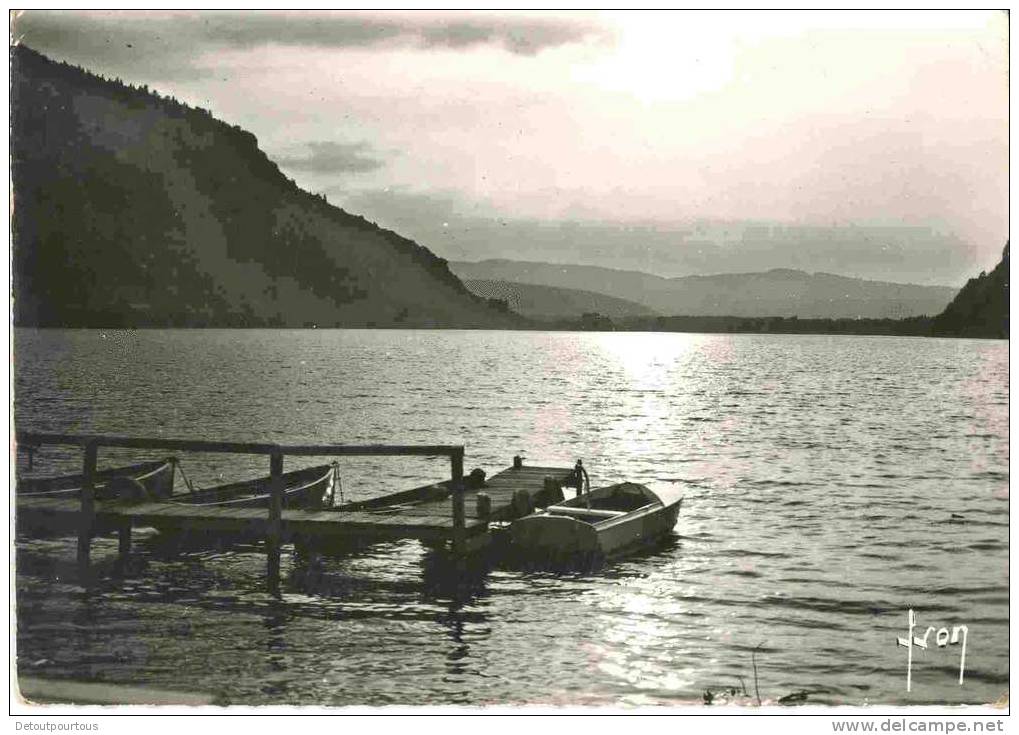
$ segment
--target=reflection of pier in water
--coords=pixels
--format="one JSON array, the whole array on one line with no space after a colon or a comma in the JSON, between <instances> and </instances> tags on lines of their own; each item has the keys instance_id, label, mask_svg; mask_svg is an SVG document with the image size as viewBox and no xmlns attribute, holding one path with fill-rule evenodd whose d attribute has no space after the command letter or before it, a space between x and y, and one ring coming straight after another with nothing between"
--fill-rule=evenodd
<instances>
[{"instance_id":1,"label":"reflection of pier in water","mask_svg":"<svg viewBox=\"0 0 1019 735\"><path fill-rule=\"evenodd\" d=\"M427 550L421 558L422 599L445 606L445 610L436 620L444 627L452 645L446 656L444 682L451 684L462 684L465 688L460 692L451 692L453 702L466 703L472 701L474 692L469 688L466 677L474 673L470 665L471 641L488 637L491 632L488 617L484 611L485 601L489 594L488 583L493 564L487 557L458 557L439 550Z\"/></svg>"},{"instance_id":2,"label":"reflection of pier in water","mask_svg":"<svg viewBox=\"0 0 1019 735\"><path fill-rule=\"evenodd\" d=\"M444 550L422 547L410 542L397 542L380 546L364 546L326 554L318 553L295 557L295 564L288 575L286 589L311 597L331 608L330 620L337 622L363 620L415 621L437 625L450 643L445 655L443 682L464 686L451 694L451 702L470 702L474 693L467 680L480 672L481 665L470 666L471 642L487 637L491 631L484 599L489 596L488 579L493 566L489 557L478 555L463 557ZM386 568L386 578L380 578L379 572L395 559L401 569ZM419 571L418 575L400 573L413 568ZM321 606L314 613L321 617Z\"/></svg>"}]
</instances>

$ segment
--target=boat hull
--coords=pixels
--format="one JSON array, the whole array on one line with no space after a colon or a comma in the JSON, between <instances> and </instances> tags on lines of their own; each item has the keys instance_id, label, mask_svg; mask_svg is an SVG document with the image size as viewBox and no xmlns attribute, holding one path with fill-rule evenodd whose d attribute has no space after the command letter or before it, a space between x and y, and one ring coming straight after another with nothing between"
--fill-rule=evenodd
<instances>
[{"instance_id":1,"label":"boat hull","mask_svg":"<svg viewBox=\"0 0 1019 735\"><path fill-rule=\"evenodd\" d=\"M271 477L253 479L177 495L171 500L177 503L210 507L247 508L269 507L271 499ZM282 480L284 487L283 508L321 508L333 479L333 466L322 465L282 474Z\"/></svg>"},{"instance_id":2,"label":"boat hull","mask_svg":"<svg viewBox=\"0 0 1019 735\"><path fill-rule=\"evenodd\" d=\"M139 483L149 498L165 501L173 495L176 461L173 457L163 460L104 470L97 473L93 487L94 496L97 501L117 500L115 486L111 481L115 478L129 477ZM22 497L64 499L74 499L80 497L83 475L77 474L51 478L26 479L17 481L17 496ZM20 536L43 538L76 534L78 530L77 522L72 518L67 517L23 518L19 515L16 520L16 533ZM99 523L94 531L97 535L116 530Z\"/></svg>"},{"instance_id":3,"label":"boat hull","mask_svg":"<svg viewBox=\"0 0 1019 735\"><path fill-rule=\"evenodd\" d=\"M669 533L677 522L682 499L666 504L660 502L612 517L594 519L584 516L582 506L574 508L581 517L548 513L536 513L514 521L510 526L511 552L531 557L559 559L565 557L606 558L615 557L642 546L653 543Z\"/></svg>"},{"instance_id":4,"label":"boat hull","mask_svg":"<svg viewBox=\"0 0 1019 735\"><path fill-rule=\"evenodd\" d=\"M98 500L117 500L109 486L112 478L127 477L140 483L145 489L148 496L154 499L167 499L173 494L176 461L173 457L169 459L104 470L97 472L93 485L94 497ZM17 495L23 497L74 498L79 496L84 482L83 474L76 474L51 478L19 479L17 483Z\"/></svg>"},{"instance_id":5,"label":"boat hull","mask_svg":"<svg viewBox=\"0 0 1019 735\"><path fill-rule=\"evenodd\" d=\"M239 482L180 495L172 500L177 503L211 508L268 508L271 501L271 478L263 477L254 480ZM282 477L284 485L283 508L298 509L319 509L325 505L325 498L331 490L334 477L334 468L330 465L323 465L285 473ZM210 542L231 543L247 540L260 540L264 534L257 532L238 532L206 531L182 528L180 523L169 518L165 520L154 520L149 524L162 534L176 536L176 542L206 544Z\"/></svg>"}]
</instances>

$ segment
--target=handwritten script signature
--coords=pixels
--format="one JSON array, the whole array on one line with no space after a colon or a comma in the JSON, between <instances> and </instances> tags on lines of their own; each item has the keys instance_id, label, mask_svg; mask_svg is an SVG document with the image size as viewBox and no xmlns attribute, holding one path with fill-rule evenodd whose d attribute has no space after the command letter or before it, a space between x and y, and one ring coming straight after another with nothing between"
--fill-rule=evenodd
<instances>
[{"instance_id":1,"label":"handwritten script signature","mask_svg":"<svg viewBox=\"0 0 1019 735\"><path fill-rule=\"evenodd\" d=\"M935 643L940 648L958 644L961 632L961 652L959 672L959 685L963 685L964 677L968 628L964 625L954 626L950 632L946 626L936 630L933 626L927 627L922 638L913 634L917 626L915 612L909 608L908 615L908 634L906 638L897 637L897 645L908 648L907 661L907 692L911 691L911 679L913 655L913 646L918 647L926 651L930 634L935 631Z\"/></svg>"}]
</instances>

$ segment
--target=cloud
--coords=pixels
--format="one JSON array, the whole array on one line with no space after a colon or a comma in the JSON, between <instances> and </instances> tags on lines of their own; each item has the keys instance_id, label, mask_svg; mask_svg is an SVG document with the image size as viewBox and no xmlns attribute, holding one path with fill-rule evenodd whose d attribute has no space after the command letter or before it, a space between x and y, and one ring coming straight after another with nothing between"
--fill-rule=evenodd
<instances>
[{"instance_id":1,"label":"cloud","mask_svg":"<svg viewBox=\"0 0 1019 735\"><path fill-rule=\"evenodd\" d=\"M177 35L177 29L165 14L147 20L144 13L85 13L49 11L21 11L12 20L12 40L22 43L55 59L82 66L92 72L129 77L128 82L144 77L166 80L199 78L209 75L209 71L201 68L198 62L202 51Z\"/></svg>"},{"instance_id":2,"label":"cloud","mask_svg":"<svg viewBox=\"0 0 1019 735\"><path fill-rule=\"evenodd\" d=\"M573 43L612 43L614 34L588 16L552 17L487 14L413 12L407 13L290 11L207 12L27 11L16 17L14 37L43 52L74 54L105 52L109 61L155 53L183 58L218 48L249 49L270 45L324 48L328 49L390 45L435 49L459 49L485 45L497 46L517 55L534 55L546 49Z\"/></svg>"},{"instance_id":3,"label":"cloud","mask_svg":"<svg viewBox=\"0 0 1019 735\"><path fill-rule=\"evenodd\" d=\"M458 48L484 44L498 45L515 54L532 55L547 49L572 43L589 42L604 44L613 41L613 36L606 28L577 20L532 20L497 18L480 18L442 23L420 27L417 31L425 46Z\"/></svg>"},{"instance_id":4,"label":"cloud","mask_svg":"<svg viewBox=\"0 0 1019 735\"><path fill-rule=\"evenodd\" d=\"M340 143L324 141L307 143L308 153L304 155L288 156L276 156L275 160L281 168L297 171L319 174L341 173L363 173L375 171L384 167L386 163L371 154L372 148L366 143Z\"/></svg>"},{"instance_id":5,"label":"cloud","mask_svg":"<svg viewBox=\"0 0 1019 735\"><path fill-rule=\"evenodd\" d=\"M612 40L608 30L580 17L576 19L421 13L402 14L340 13L323 14L302 12L290 13L217 13L202 17L200 34L211 41L241 47L269 44L308 46L323 48L360 47L391 43L429 48L466 48L482 45L496 45L516 54L532 55L547 48L588 41L604 42Z\"/></svg>"}]
</instances>

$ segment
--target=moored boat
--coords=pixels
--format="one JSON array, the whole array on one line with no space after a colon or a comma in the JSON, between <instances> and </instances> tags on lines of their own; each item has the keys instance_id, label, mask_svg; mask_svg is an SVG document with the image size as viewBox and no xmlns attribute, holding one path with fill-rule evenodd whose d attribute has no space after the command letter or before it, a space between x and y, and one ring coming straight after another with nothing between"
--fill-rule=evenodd
<instances>
[{"instance_id":1,"label":"moored boat","mask_svg":"<svg viewBox=\"0 0 1019 735\"><path fill-rule=\"evenodd\" d=\"M513 552L556 558L579 556L611 558L641 545L649 544L669 533L676 524L682 500L671 488L656 486L655 490L640 484L626 482L592 490L514 521L508 526Z\"/></svg>"},{"instance_id":2,"label":"moored boat","mask_svg":"<svg viewBox=\"0 0 1019 735\"><path fill-rule=\"evenodd\" d=\"M451 496L451 481L446 480L421 486L408 490L358 501L345 502L335 505L329 509L342 512L349 511L396 512L403 508L444 499Z\"/></svg>"},{"instance_id":3,"label":"moored boat","mask_svg":"<svg viewBox=\"0 0 1019 735\"><path fill-rule=\"evenodd\" d=\"M249 508L268 507L271 500L271 478L267 476L255 479L237 482L175 495L171 502L193 505L230 508ZM335 471L334 465L321 465L282 474L284 488L283 497L283 508L322 508L326 497L331 490Z\"/></svg>"},{"instance_id":4,"label":"moored boat","mask_svg":"<svg viewBox=\"0 0 1019 735\"><path fill-rule=\"evenodd\" d=\"M128 478L138 483L144 488L146 495L154 499L167 499L173 494L175 470L177 465L177 458L171 457L163 460L151 461L128 466L105 469L97 472L93 482L94 497L98 500L117 500L117 483L112 481L121 478ZM84 483L84 476L79 474L55 477L41 478L18 478L15 490L20 497L59 498L78 498Z\"/></svg>"},{"instance_id":5,"label":"moored boat","mask_svg":"<svg viewBox=\"0 0 1019 735\"><path fill-rule=\"evenodd\" d=\"M119 500L125 484L129 484L150 499L166 501L172 496L178 460L174 457L165 459L106 469L96 472L93 481L94 500L101 501ZM16 495L20 498L34 498L60 500L75 500L80 497L84 479L82 473L55 477L27 478L19 477L16 482ZM27 518L19 512L16 516L16 531L19 536L46 538L77 532L77 523L66 519L60 520L50 517L40 518L29 513ZM95 533L103 533L110 530L98 523Z\"/></svg>"},{"instance_id":6,"label":"moored boat","mask_svg":"<svg viewBox=\"0 0 1019 735\"><path fill-rule=\"evenodd\" d=\"M329 506L327 510L338 513L357 512L367 512L379 515L395 515L416 507L450 498L452 494L451 481L445 480L397 492L357 501L339 502ZM326 539L318 538L303 538L296 544L301 553L347 554L365 548L377 540L360 538L355 536L345 536ZM465 479L468 487L472 486L474 475Z\"/></svg>"},{"instance_id":7,"label":"moored boat","mask_svg":"<svg viewBox=\"0 0 1019 735\"><path fill-rule=\"evenodd\" d=\"M271 477L265 477L236 482L205 489L198 489L176 495L170 500L174 503L198 506L209 509L268 508L271 501ZM331 498L335 473L334 465L321 465L282 474L283 486L282 508L295 509L319 509L325 506L327 497ZM229 531L202 529L187 527L171 515L164 518L157 517L149 520L148 525L160 532L163 536L172 538L174 544L196 545L203 546L209 544L221 545L252 540L261 540L265 534L260 531Z\"/></svg>"}]
</instances>

